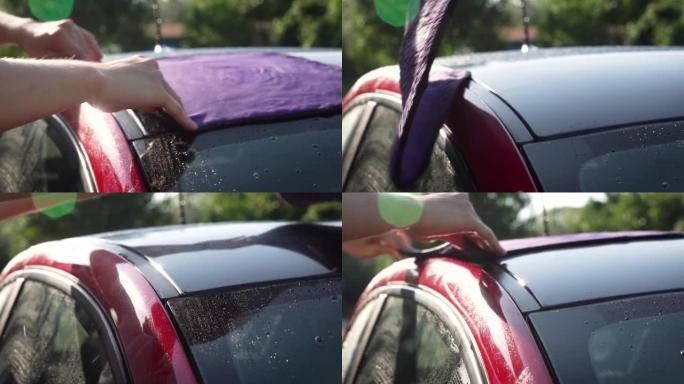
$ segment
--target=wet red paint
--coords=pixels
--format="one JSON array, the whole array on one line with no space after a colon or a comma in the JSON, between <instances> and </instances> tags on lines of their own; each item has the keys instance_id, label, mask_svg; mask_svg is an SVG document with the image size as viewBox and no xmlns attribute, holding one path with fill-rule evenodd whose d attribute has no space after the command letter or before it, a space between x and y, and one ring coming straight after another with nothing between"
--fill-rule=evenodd
<instances>
[{"instance_id":1,"label":"wet red paint","mask_svg":"<svg viewBox=\"0 0 684 384\"><path fill-rule=\"evenodd\" d=\"M373 294L374 290L391 283L409 283L430 288L446 299L463 318L475 340L489 383L496 384L523 384L530 383L541 384L552 383L551 377L531 331L513 301L498 283L492 277L477 266L469 263L451 259L431 259L417 266L412 258L394 264L377 275L369 285L357 303L357 309L361 307L366 299Z\"/></svg>"},{"instance_id":2,"label":"wet red paint","mask_svg":"<svg viewBox=\"0 0 684 384\"><path fill-rule=\"evenodd\" d=\"M61 114L75 130L83 146L91 164L99 192L146 192L146 187L140 171L129 145L119 125L111 114L102 112L85 103Z\"/></svg>"},{"instance_id":3,"label":"wet red paint","mask_svg":"<svg viewBox=\"0 0 684 384\"><path fill-rule=\"evenodd\" d=\"M511 191L536 192L537 188L531 173L526 164L523 156L503 124L490 109L471 92L467 88L462 98L457 98L454 105L447 125L453 133L452 140L458 147L462 149L479 189L486 192ZM343 101L343 108L349 106L357 97L367 93L379 92L392 93L400 98L399 71L397 65L375 69L361 77L348 92Z\"/></svg>"},{"instance_id":4,"label":"wet red paint","mask_svg":"<svg viewBox=\"0 0 684 384\"><path fill-rule=\"evenodd\" d=\"M58 242L46 243L30 248L11 260L0 277L1 282L12 272L36 266L53 268L70 274L86 287L105 310L120 341L130 378L136 383L197 383L190 362L171 320L164 309L163 304L151 286L133 264L116 254L116 250L97 242L79 239Z\"/></svg>"}]
</instances>

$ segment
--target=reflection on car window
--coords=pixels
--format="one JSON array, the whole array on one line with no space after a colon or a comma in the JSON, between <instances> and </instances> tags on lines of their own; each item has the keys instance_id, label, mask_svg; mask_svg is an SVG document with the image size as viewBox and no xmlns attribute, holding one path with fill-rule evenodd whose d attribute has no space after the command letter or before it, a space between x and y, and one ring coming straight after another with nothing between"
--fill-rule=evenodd
<instances>
[{"instance_id":1,"label":"reflection on car window","mask_svg":"<svg viewBox=\"0 0 684 384\"><path fill-rule=\"evenodd\" d=\"M33 281L28 281L24 284L5 329L0 346L0 378L3 383L29 384L38 383L52 384L73 383L110 383L114 382L101 338L92 319L74 300L57 290Z\"/></svg>"},{"instance_id":2,"label":"reflection on car window","mask_svg":"<svg viewBox=\"0 0 684 384\"><path fill-rule=\"evenodd\" d=\"M385 384L412 383L433 384L454 383L463 384L471 382L455 337L441 320L432 312L413 301L390 296L386 301L373 331L356 377L356 384Z\"/></svg>"},{"instance_id":3,"label":"reflection on car window","mask_svg":"<svg viewBox=\"0 0 684 384\"><path fill-rule=\"evenodd\" d=\"M220 128L207 131L198 135L187 135L176 133L165 133L133 142L140 157L144 174L151 188L158 191L229 191L338 192L341 188L341 152L340 137L341 117L337 115L329 117L319 117L273 123L258 124Z\"/></svg>"},{"instance_id":4,"label":"reflection on car window","mask_svg":"<svg viewBox=\"0 0 684 384\"><path fill-rule=\"evenodd\" d=\"M666 122L618 129L572 137L529 144L524 147L544 189L550 191L567 191L628 192L679 191L684 190L684 178L681 171L684 166L684 122Z\"/></svg>"},{"instance_id":5,"label":"reflection on car window","mask_svg":"<svg viewBox=\"0 0 684 384\"><path fill-rule=\"evenodd\" d=\"M83 187L77 153L61 129L51 120L39 120L0 134L0 192L65 192L82 191Z\"/></svg>"},{"instance_id":6,"label":"reflection on car window","mask_svg":"<svg viewBox=\"0 0 684 384\"><path fill-rule=\"evenodd\" d=\"M341 279L335 278L308 282L296 282L265 287L190 296L170 300L169 305L179 324L183 336L191 351L202 377L206 383L335 383L340 381L341 363L340 358L341 336Z\"/></svg>"},{"instance_id":7,"label":"reflection on car window","mask_svg":"<svg viewBox=\"0 0 684 384\"><path fill-rule=\"evenodd\" d=\"M562 383L609 384L642 383L676 384L684 382L684 293L674 293L662 295L641 297L531 314L531 319L551 360L553 366Z\"/></svg>"},{"instance_id":8,"label":"reflection on car window","mask_svg":"<svg viewBox=\"0 0 684 384\"><path fill-rule=\"evenodd\" d=\"M389 174L389 163L390 155L400 118L400 112L378 104L375 109L368 127L356 154L346 154L355 156L345 187L346 191L355 192L378 191L397 191L397 188L391 180ZM451 162L445 151L446 141L441 140L432 153L430 163L424 173L409 189L415 191L455 191L464 190L466 181L462 171L456 169L457 164Z\"/></svg>"}]
</instances>

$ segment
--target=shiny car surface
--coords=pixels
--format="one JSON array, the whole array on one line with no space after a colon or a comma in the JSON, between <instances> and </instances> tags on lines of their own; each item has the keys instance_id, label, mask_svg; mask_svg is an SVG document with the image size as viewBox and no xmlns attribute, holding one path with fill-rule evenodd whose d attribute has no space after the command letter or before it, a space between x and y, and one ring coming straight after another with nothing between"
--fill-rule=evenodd
<instances>
[{"instance_id":1,"label":"shiny car surface","mask_svg":"<svg viewBox=\"0 0 684 384\"><path fill-rule=\"evenodd\" d=\"M647 382L678 383L684 378L681 362L682 329L684 317L684 283L681 266L684 237L681 233L635 232L572 235L502 242L510 252L504 259L476 264L445 256L420 260L406 259L396 263L376 276L363 293L350 320L343 343L343 374L345 383L361 383L382 381L434 383L443 382L474 383L632 383Z\"/></svg>"},{"instance_id":2,"label":"shiny car surface","mask_svg":"<svg viewBox=\"0 0 684 384\"><path fill-rule=\"evenodd\" d=\"M50 382L151 383L224 383L271 382L276 379L294 382L339 379L340 317L340 224L238 223L193 225L130 230L50 242L33 246L12 259L0 276L0 376L5 381L21 383L32 382L40 375Z\"/></svg>"},{"instance_id":3,"label":"shiny car surface","mask_svg":"<svg viewBox=\"0 0 684 384\"><path fill-rule=\"evenodd\" d=\"M676 170L681 167L684 132L684 109L679 101L684 95L684 51L678 48L632 47L538 48L525 53L515 51L471 54L437 58L434 65L458 70L470 70L472 79L454 103L448 120L443 126L428 169L410 190L553 191L637 191L684 190L684 185ZM385 67L370 72L359 79L345 97L343 124L343 177L345 190L396 190L387 175L389 149L395 136L398 118L378 118L383 113L397 114L401 111L397 67Z\"/></svg>"}]
</instances>

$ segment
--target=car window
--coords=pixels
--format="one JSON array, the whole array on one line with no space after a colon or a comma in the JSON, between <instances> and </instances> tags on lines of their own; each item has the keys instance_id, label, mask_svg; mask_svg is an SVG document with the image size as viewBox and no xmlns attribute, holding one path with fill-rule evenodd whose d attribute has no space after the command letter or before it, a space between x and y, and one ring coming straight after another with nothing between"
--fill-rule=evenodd
<instances>
[{"instance_id":1,"label":"car window","mask_svg":"<svg viewBox=\"0 0 684 384\"><path fill-rule=\"evenodd\" d=\"M456 383L460 384L471 383L459 346L463 344L458 342L455 336L436 314L412 300L389 295L379 316L363 357L355 379L356 384L389 384L410 383L435 384Z\"/></svg>"},{"instance_id":2,"label":"car window","mask_svg":"<svg viewBox=\"0 0 684 384\"><path fill-rule=\"evenodd\" d=\"M684 382L684 293L671 293L661 295L645 296L530 314L531 322L537 332L561 383L608 384L654 383L671 384Z\"/></svg>"},{"instance_id":3,"label":"car window","mask_svg":"<svg viewBox=\"0 0 684 384\"><path fill-rule=\"evenodd\" d=\"M303 281L253 288L212 293L171 299L168 303L205 383L232 383L241 384L264 383L335 383L341 380L341 278L332 278L313 281Z\"/></svg>"},{"instance_id":4,"label":"car window","mask_svg":"<svg viewBox=\"0 0 684 384\"><path fill-rule=\"evenodd\" d=\"M544 189L551 191L598 191L602 192L653 191L677 191L684 190L684 178L681 171L684 167L684 121L659 123L625 128L530 144L523 146Z\"/></svg>"},{"instance_id":5,"label":"car window","mask_svg":"<svg viewBox=\"0 0 684 384\"><path fill-rule=\"evenodd\" d=\"M71 192L84 190L78 153L67 135L54 119L44 119L32 122L4 132L0 134L0 192Z\"/></svg>"},{"instance_id":6,"label":"car window","mask_svg":"<svg viewBox=\"0 0 684 384\"><path fill-rule=\"evenodd\" d=\"M308 192L338 192L341 188L341 149L340 138L341 116L315 117L279 122L227 127L209 130L198 135L166 132L132 142L139 156L145 177L152 190L160 191L253 191ZM146 126L159 125L159 121L146 116L142 120ZM163 128L150 129L156 132Z\"/></svg>"},{"instance_id":7,"label":"car window","mask_svg":"<svg viewBox=\"0 0 684 384\"><path fill-rule=\"evenodd\" d=\"M25 281L4 331L0 344L0 381L4 383L30 384L35 383L55 384L78 383L110 383L114 382L101 337L92 318L76 301L58 290L34 281Z\"/></svg>"},{"instance_id":8,"label":"car window","mask_svg":"<svg viewBox=\"0 0 684 384\"><path fill-rule=\"evenodd\" d=\"M368 127L356 153L346 153L345 156L354 156L354 160L346 181L345 190L357 192L374 191L397 191L397 188L391 180L389 174L389 166L390 156L400 118L400 111L378 104L373 113ZM447 152L449 147L453 155L458 156L444 135L440 135L430 160L428 167L420 178L407 190L418 191L449 191L470 190L473 183L468 174L464 161L450 158Z\"/></svg>"}]
</instances>

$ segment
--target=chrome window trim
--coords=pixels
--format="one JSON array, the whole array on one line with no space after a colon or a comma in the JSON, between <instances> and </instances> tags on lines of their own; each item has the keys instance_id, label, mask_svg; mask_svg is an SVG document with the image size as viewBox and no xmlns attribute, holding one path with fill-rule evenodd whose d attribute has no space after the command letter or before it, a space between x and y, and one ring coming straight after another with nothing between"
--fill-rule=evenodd
<instances>
[{"instance_id":1,"label":"chrome window trim","mask_svg":"<svg viewBox=\"0 0 684 384\"><path fill-rule=\"evenodd\" d=\"M21 286L23 282L23 278L19 278L4 282L0 285L0 291L6 289L10 289L8 297L6 303L0 303L0 343L2 340L2 336L4 332L4 328L8 319L15 302L20 290Z\"/></svg>"},{"instance_id":2,"label":"chrome window trim","mask_svg":"<svg viewBox=\"0 0 684 384\"><path fill-rule=\"evenodd\" d=\"M342 382L345 384L351 384L355 378L361 359L365 352L366 347L376 323L387 296L386 294L379 294L372 297L365 301L358 309L357 315L368 308L370 311L367 324L362 324L365 328L359 333L359 337L355 340L350 338L349 342L354 344L355 347L351 354L351 357L346 366L344 359L342 362ZM348 331L342 343L342 348L347 343L347 339Z\"/></svg>"},{"instance_id":3,"label":"chrome window trim","mask_svg":"<svg viewBox=\"0 0 684 384\"><path fill-rule=\"evenodd\" d=\"M126 366L121 343L114 329L115 325L106 314L106 312L85 286L80 283L76 278L62 271L50 267L32 266L12 273L7 276L3 284L8 284L17 280L21 280L20 287L26 281L30 280L44 284L60 291L81 305L90 315L103 340L105 352L111 364L111 370L115 384L131 383ZM17 293L17 298L20 293L20 288Z\"/></svg>"},{"instance_id":4,"label":"chrome window trim","mask_svg":"<svg viewBox=\"0 0 684 384\"><path fill-rule=\"evenodd\" d=\"M60 115L56 114L47 118L46 120L54 122L64 133L75 150L78 158L79 166L79 171L83 185L84 192L90 193L94 193L98 192L97 184L95 180L91 164L83 146L82 145L75 132L64 120Z\"/></svg>"},{"instance_id":5,"label":"chrome window trim","mask_svg":"<svg viewBox=\"0 0 684 384\"><path fill-rule=\"evenodd\" d=\"M364 301L364 305L381 294L385 296L382 300L382 308L388 296L403 298L402 293L409 292L413 294L416 302L432 312L443 322L452 333L457 341L472 384L485 384L489 383L486 373L483 360L477 344L464 319L445 298L431 288L413 284L396 282L378 288L372 291ZM347 373L345 384L354 382L358 369L358 365ZM357 354L363 355L367 346L365 343ZM369 331L368 340L373 332ZM373 323L373 329L375 326L376 318ZM378 318L381 311L378 312Z\"/></svg>"}]
</instances>

